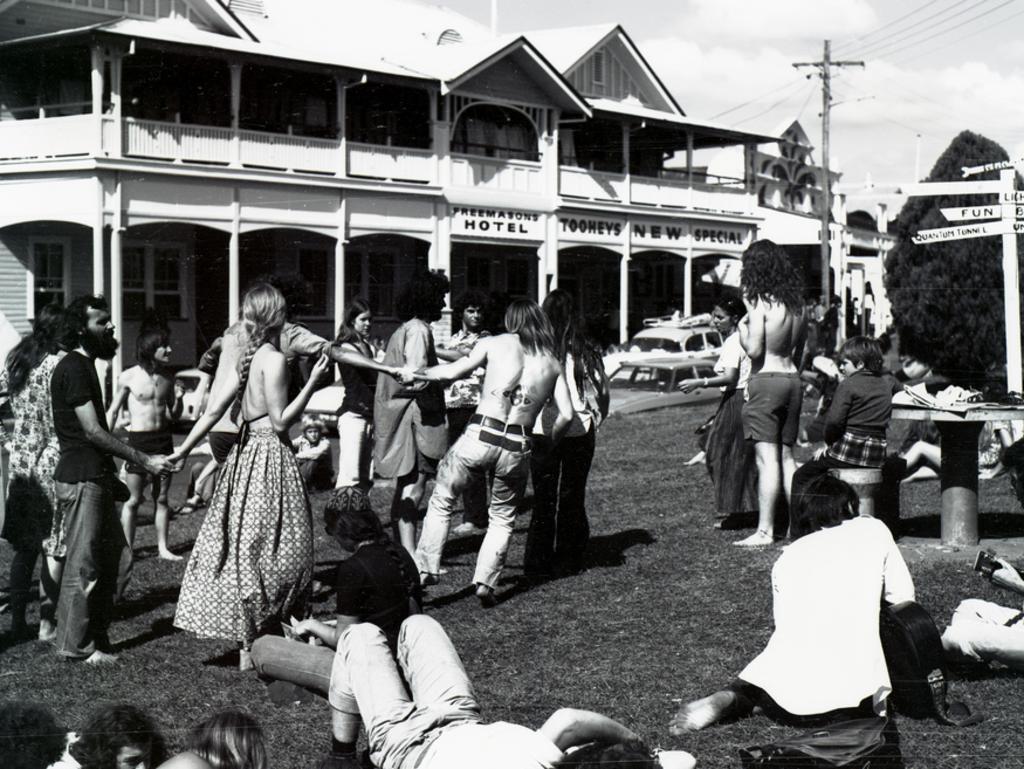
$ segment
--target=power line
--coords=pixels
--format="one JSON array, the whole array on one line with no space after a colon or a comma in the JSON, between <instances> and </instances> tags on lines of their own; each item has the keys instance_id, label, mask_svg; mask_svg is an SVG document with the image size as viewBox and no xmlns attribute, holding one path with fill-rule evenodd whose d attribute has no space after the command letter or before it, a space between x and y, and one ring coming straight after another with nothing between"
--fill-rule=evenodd
<instances>
[{"instance_id":1,"label":"power line","mask_svg":"<svg viewBox=\"0 0 1024 769\"><path fill-rule=\"evenodd\" d=\"M988 0L978 0L963 9L945 18L936 20L932 23L917 27L904 32L887 42L877 41L861 49L853 55L874 55L877 51L887 49L945 24L962 15L984 4ZM917 43L909 43L912 45Z\"/></svg>"},{"instance_id":2,"label":"power line","mask_svg":"<svg viewBox=\"0 0 1024 769\"><path fill-rule=\"evenodd\" d=\"M761 111L742 120L733 123L732 125L737 126L741 125L764 115L772 111L798 94L796 93L792 93L780 99ZM813 94L813 86L808 90Z\"/></svg>"},{"instance_id":3,"label":"power line","mask_svg":"<svg viewBox=\"0 0 1024 769\"><path fill-rule=\"evenodd\" d=\"M910 12L894 20L881 25L870 32L853 40L839 45L836 49L837 54L842 49L854 48L863 41L871 37L875 34L888 28L897 26L901 21L907 19L939 1L937 0L929 0L927 2ZM939 13L943 13L961 4L967 0L954 0L953 4ZM904 30L896 30L887 35L875 41L875 43L880 42Z\"/></svg>"},{"instance_id":4,"label":"power line","mask_svg":"<svg viewBox=\"0 0 1024 769\"><path fill-rule=\"evenodd\" d=\"M1005 0L1001 4L962 22L950 28L941 31L906 46L897 46L895 50L898 51L902 49L913 48L937 37L941 37L976 21L1014 2L1016 0ZM872 53L876 57L882 56L892 52L890 49L885 49Z\"/></svg>"},{"instance_id":5,"label":"power line","mask_svg":"<svg viewBox=\"0 0 1024 769\"><path fill-rule=\"evenodd\" d=\"M1011 19L1024 15L1024 10L1012 14L960 37L961 40L975 36L994 27L1004 24ZM945 46L937 46L904 59L896 59L891 63L896 64L903 65L916 60L926 55L945 49Z\"/></svg>"},{"instance_id":6,"label":"power line","mask_svg":"<svg viewBox=\"0 0 1024 769\"><path fill-rule=\"evenodd\" d=\"M754 103L759 101L765 97L772 95L781 91L790 89L801 84L801 80L789 82L777 88L759 94L753 98L731 108L711 116L709 119L714 120Z\"/></svg>"}]
</instances>

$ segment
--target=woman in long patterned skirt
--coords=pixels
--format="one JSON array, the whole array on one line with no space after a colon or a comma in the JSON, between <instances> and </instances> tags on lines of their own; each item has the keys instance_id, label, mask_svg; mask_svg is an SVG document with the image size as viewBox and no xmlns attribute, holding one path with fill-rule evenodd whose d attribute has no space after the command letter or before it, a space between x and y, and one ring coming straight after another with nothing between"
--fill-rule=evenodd
<instances>
[{"instance_id":1,"label":"woman in long patterned skirt","mask_svg":"<svg viewBox=\"0 0 1024 769\"><path fill-rule=\"evenodd\" d=\"M285 318L285 300L278 290L261 282L248 291L243 302L243 318L249 344L239 362L239 386L231 418L243 417L239 441L230 452L185 572L174 624L203 637L230 639L241 643L240 670L253 667L248 650L252 641L273 622L293 614L303 615L310 590L313 564L313 538L311 512L305 487L286 437L288 427L302 414L320 376L330 368L326 355L317 361L305 386L292 402L287 404L288 376L285 359L278 348L278 337Z\"/></svg>"},{"instance_id":2,"label":"woman in long patterned skirt","mask_svg":"<svg viewBox=\"0 0 1024 769\"><path fill-rule=\"evenodd\" d=\"M750 362L740 344L736 326L746 312L741 300L723 296L716 304L713 311L713 323L725 341L715 369L716 376L701 380L687 380L678 386L685 392L704 387L719 386L722 392L720 404L707 436L706 463L714 487L717 517L716 528L735 528L744 524L748 514L757 510L756 482L757 478L756 464L752 445L744 439L742 424L742 409L746 385L750 370Z\"/></svg>"}]
</instances>

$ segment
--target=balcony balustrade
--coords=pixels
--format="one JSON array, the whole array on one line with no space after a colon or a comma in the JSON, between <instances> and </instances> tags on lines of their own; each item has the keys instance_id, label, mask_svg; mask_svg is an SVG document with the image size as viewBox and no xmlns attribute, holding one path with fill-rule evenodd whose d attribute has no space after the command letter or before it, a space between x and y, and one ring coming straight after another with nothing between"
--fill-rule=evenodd
<instances>
[{"instance_id":1,"label":"balcony balustrade","mask_svg":"<svg viewBox=\"0 0 1024 769\"><path fill-rule=\"evenodd\" d=\"M91 130L94 124L90 114L75 115L37 119L0 121L0 163L84 156L89 155L96 143Z\"/></svg>"},{"instance_id":2,"label":"balcony balustrade","mask_svg":"<svg viewBox=\"0 0 1024 769\"><path fill-rule=\"evenodd\" d=\"M432 150L392 147L361 143L347 142L348 160L348 174L353 176L395 181L426 183L434 182L435 170L434 156Z\"/></svg>"},{"instance_id":3,"label":"balcony balustrade","mask_svg":"<svg viewBox=\"0 0 1024 769\"><path fill-rule=\"evenodd\" d=\"M466 187L499 192L541 195L545 192L541 162L509 159L491 158L452 153L451 158L451 182L453 187Z\"/></svg>"}]
</instances>

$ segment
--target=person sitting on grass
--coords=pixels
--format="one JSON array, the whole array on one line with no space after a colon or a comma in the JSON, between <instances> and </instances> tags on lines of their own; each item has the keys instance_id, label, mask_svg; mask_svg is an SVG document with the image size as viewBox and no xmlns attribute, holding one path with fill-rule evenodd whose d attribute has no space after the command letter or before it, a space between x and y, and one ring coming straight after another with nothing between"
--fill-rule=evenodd
<instances>
[{"instance_id":1,"label":"person sitting on grass","mask_svg":"<svg viewBox=\"0 0 1024 769\"><path fill-rule=\"evenodd\" d=\"M337 616L335 626L316 619L305 619L293 626L297 641L275 636L263 636L255 641L252 648L252 657L256 670L263 677L291 683L327 697L339 636L350 625L369 621L382 629L393 652L397 647L400 626L407 617L421 610L422 593L416 564L404 548L396 545L386 533L365 492L360 487L346 486L334 491L324 511L326 531L335 538L344 554L337 570ZM354 748L360 723L356 721L335 724L335 739ZM305 637L316 637L324 646L305 643Z\"/></svg>"},{"instance_id":2,"label":"person sitting on grass","mask_svg":"<svg viewBox=\"0 0 1024 769\"><path fill-rule=\"evenodd\" d=\"M839 351L839 368L842 379L835 392L825 418L824 437L827 445L816 457L799 468L793 476L793 500L804 493L812 481L833 468L883 468L883 487L887 489L886 506L890 508L881 511L895 521L899 516L898 509L892 509L898 499L898 485L902 476L886 463L886 432L891 418L893 394L901 390L903 386L890 376L882 373L883 361L881 350L876 340L866 336L856 336L846 341Z\"/></svg>"},{"instance_id":3,"label":"person sitting on grass","mask_svg":"<svg viewBox=\"0 0 1024 769\"><path fill-rule=\"evenodd\" d=\"M189 737L186 750L160 765L159 769L267 769L268 764L262 729L257 721L246 712L238 709L228 708L212 715L194 726Z\"/></svg>"},{"instance_id":4,"label":"person sitting on grass","mask_svg":"<svg viewBox=\"0 0 1024 769\"><path fill-rule=\"evenodd\" d=\"M1020 606L1013 608L980 599L966 599L959 604L942 636L942 643L947 656L957 661L972 660L985 664L996 662L1019 672L1024 672L1024 612ZM999 565L988 576L992 583L1020 594L1024 594L1024 579L1013 565L1004 558L995 557L994 561Z\"/></svg>"},{"instance_id":5,"label":"person sitting on grass","mask_svg":"<svg viewBox=\"0 0 1024 769\"><path fill-rule=\"evenodd\" d=\"M778 558L772 570L774 630L766 648L725 689L684 705L669 723L670 732L675 735L704 728L722 720L750 715L757 708L787 725L809 728L847 718L883 715L891 685L879 635L879 604L882 599L893 604L914 599L914 587L908 568L886 525L871 517L858 517L859 498L849 485L826 474L811 482L805 493L795 501L791 524L792 542Z\"/></svg>"},{"instance_id":6,"label":"person sitting on grass","mask_svg":"<svg viewBox=\"0 0 1024 769\"><path fill-rule=\"evenodd\" d=\"M46 706L37 703L16 701L0 702L0 755L5 769L45 769L58 760L64 751L66 742L65 731L57 725L54 715Z\"/></svg>"},{"instance_id":7,"label":"person sitting on grass","mask_svg":"<svg viewBox=\"0 0 1024 769\"><path fill-rule=\"evenodd\" d=\"M307 414L302 417L302 434L292 441L292 447L296 454L296 458L299 469L309 491L320 490L331 488L333 483L330 449L330 443L324 435L324 421L316 416Z\"/></svg>"},{"instance_id":8,"label":"person sitting on grass","mask_svg":"<svg viewBox=\"0 0 1024 769\"><path fill-rule=\"evenodd\" d=\"M51 769L150 769L161 764L165 756L165 742L150 718L136 707L128 704L105 704L95 709L77 735L73 736L65 754Z\"/></svg>"},{"instance_id":9,"label":"person sitting on grass","mask_svg":"<svg viewBox=\"0 0 1024 769\"><path fill-rule=\"evenodd\" d=\"M353 625L341 634L330 686L330 703L338 723L346 719L366 722L371 763L382 769L545 769L564 766L595 767L603 764L638 769L656 769L662 765L632 730L612 719L590 711L560 708L537 730L505 722L483 723L480 708L458 653L438 621L421 613L407 618L400 629L397 663L383 630L369 623ZM320 765L321 769L357 769L361 766L352 747L348 752L335 751ZM566 751L573 747L596 742L604 745L582 762Z\"/></svg>"}]
</instances>

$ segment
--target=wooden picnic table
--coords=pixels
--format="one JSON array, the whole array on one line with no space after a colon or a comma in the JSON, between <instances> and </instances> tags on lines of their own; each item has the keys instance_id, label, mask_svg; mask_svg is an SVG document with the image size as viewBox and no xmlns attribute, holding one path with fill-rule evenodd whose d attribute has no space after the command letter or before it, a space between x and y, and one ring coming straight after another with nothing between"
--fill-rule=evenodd
<instances>
[{"instance_id":1,"label":"wooden picnic table","mask_svg":"<svg viewBox=\"0 0 1024 769\"><path fill-rule=\"evenodd\" d=\"M978 440L985 421L1024 421L1024 408L986 407L982 405L962 412L920 407L893 406L892 419L934 422L941 436L941 466L939 475L941 492L941 540L944 545L957 546L972 546L978 544Z\"/></svg>"}]
</instances>

